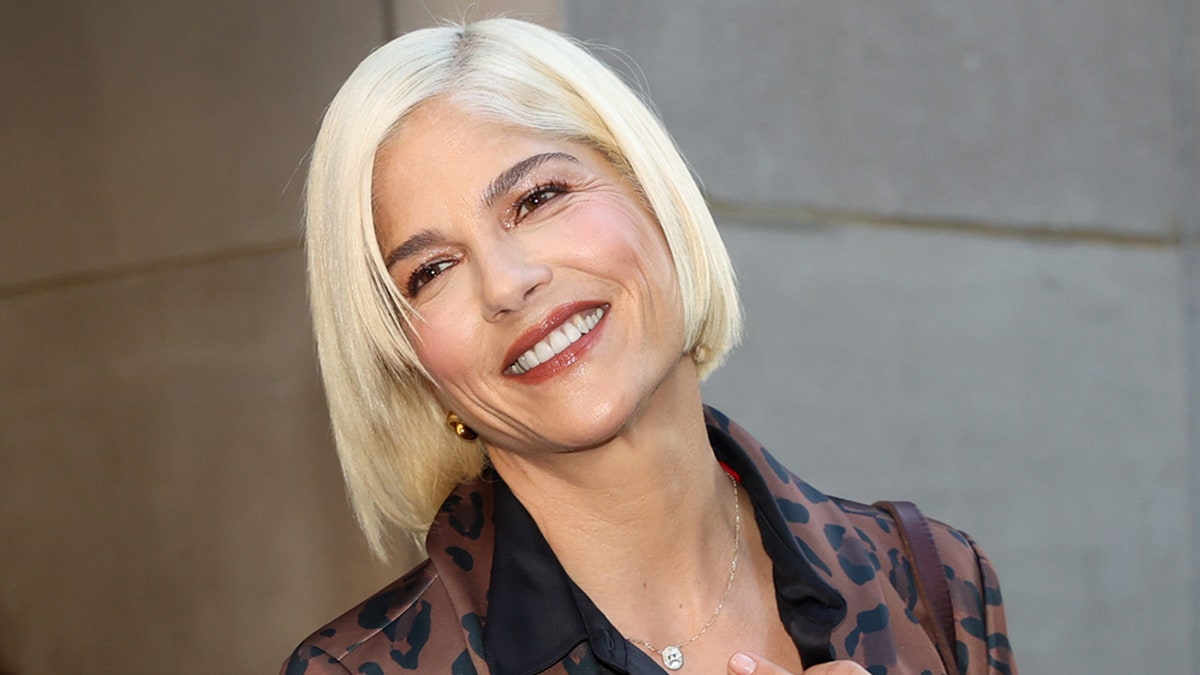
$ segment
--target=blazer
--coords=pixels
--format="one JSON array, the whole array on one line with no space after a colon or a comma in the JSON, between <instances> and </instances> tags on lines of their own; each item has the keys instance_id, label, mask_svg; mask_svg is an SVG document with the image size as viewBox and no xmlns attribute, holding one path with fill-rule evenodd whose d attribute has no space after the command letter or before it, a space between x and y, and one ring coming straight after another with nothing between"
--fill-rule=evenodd
<instances>
[{"instance_id":1,"label":"blazer","mask_svg":"<svg viewBox=\"0 0 1200 675\"><path fill-rule=\"evenodd\" d=\"M489 470L476 480L458 487L445 501L426 538L428 558L404 576L306 638L282 666L281 675L431 673L521 675L536 673L665 673L658 662L627 641L565 573L534 522L498 475ZM912 562L905 558L893 518L878 508L825 495L792 474L744 430L715 409L706 407L705 416L713 452L749 495L766 550L772 561L779 615L806 667L837 658L855 660L875 675L945 673L939 654L919 623L919 616L928 611L918 600ZM999 582L986 556L967 535L936 521L929 521L949 579L954 616L958 673L972 675L1018 673L1008 639Z\"/></svg>"}]
</instances>

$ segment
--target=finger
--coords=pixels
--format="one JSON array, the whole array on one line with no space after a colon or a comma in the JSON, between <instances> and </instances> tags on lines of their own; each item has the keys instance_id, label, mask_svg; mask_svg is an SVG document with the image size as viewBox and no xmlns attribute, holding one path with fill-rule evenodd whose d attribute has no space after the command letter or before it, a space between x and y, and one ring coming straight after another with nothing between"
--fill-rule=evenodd
<instances>
[{"instance_id":1,"label":"finger","mask_svg":"<svg viewBox=\"0 0 1200 675\"><path fill-rule=\"evenodd\" d=\"M789 671L755 654L739 652L733 655L727 665L728 675L792 675Z\"/></svg>"}]
</instances>

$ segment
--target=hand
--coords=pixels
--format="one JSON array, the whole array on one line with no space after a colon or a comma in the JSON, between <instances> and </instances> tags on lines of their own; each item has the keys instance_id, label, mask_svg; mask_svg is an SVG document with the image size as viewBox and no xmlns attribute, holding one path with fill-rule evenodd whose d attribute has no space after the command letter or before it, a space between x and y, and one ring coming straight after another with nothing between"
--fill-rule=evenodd
<instances>
[{"instance_id":1,"label":"hand","mask_svg":"<svg viewBox=\"0 0 1200 675\"><path fill-rule=\"evenodd\" d=\"M730 660L727 666L729 675L792 675L791 673L773 663L753 654L737 653ZM837 661L818 665L803 671L802 675L870 675L867 671L859 665L851 661Z\"/></svg>"}]
</instances>

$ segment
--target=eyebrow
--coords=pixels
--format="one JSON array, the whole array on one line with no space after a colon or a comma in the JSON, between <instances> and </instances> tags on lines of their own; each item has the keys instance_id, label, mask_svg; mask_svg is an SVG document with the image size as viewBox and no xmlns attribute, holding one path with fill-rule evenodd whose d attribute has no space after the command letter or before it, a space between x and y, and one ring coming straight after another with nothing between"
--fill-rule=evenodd
<instances>
[{"instance_id":1,"label":"eyebrow","mask_svg":"<svg viewBox=\"0 0 1200 675\"><path fill-rule=\"evenodd\" d=\"M441 238L431 230L425 229L413 235L389 252L384 259L385 268L389 269L398 261L414 256L422 249L437 243Z\"/></svg>"},{"instance_id":2,"label":"eyebrow","mask_svg":"<svg viewBox=\"0 0 1200 675\"><path fill-rule=\"evenodd\" d=\"M491 182L483 193L482 202L486 208L491 208L500 197L542 164L554 160L563 160L579 163L577 158L569 154L561 152L549 152L531 156L518 162L502 172ZM385 268L390 269L395 263L414 256L424 248L439 243L442 238L432 230L424 229L411 236L386 254L384 261Z\"/></svg>"},{"instance_id":3,"label":"eyebrow","mask_svg":"<svg viewBox=\"0 0 1200 675\"><path fill-rule=\"evenodd\" d=\"M569 154L561 152L551 152L534 155L518 162L501 173L495 178L484 192L482 201L485 207L492 208L499 197L509 190L535 169L545 163L552 160L565 160L577 163L580 162L577 158Z\"/></svg>"}]
</instances>

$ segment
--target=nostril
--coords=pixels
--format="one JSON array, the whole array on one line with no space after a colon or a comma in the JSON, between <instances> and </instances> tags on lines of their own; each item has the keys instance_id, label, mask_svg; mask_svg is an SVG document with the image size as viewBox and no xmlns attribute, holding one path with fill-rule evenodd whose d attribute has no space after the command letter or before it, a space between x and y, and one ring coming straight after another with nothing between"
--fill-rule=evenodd
<instances>
[{"instance_id":1,"label":"nostril","mask_svg":"<svg viewBox=\"0 0 1200 675\"><path fill-rule=\"evenodd\" d=\"M538 261L532 261L522 258L518 259L498 257L479 265L479 281L486 310L491 317L498 318L510 312L521 308L531 301L538 289L544 286L550 281L552 274L549 267Z\"/></svg>"}]
</instances>

